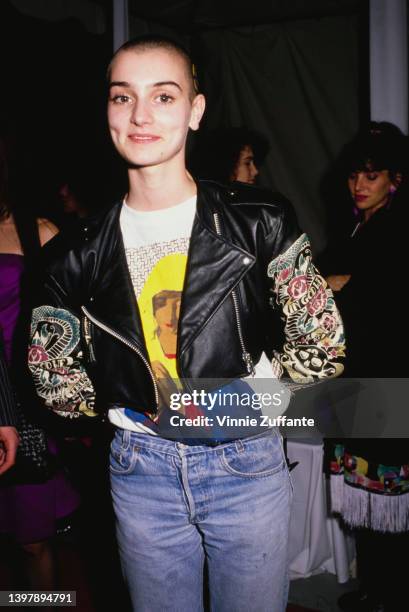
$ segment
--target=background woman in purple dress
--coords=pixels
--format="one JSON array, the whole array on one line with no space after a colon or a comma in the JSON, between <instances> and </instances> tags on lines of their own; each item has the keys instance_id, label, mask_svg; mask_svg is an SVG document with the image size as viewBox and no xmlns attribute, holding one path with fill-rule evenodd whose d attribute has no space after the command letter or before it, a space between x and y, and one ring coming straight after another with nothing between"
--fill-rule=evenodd
<instances>
[{"instance_id":1,"label":"background woman in purple dress","mask_svg":"<svg viewBox=\"0 0 409 612\"><path fill-rule=\"evenodd\" d=\"M22 408L28 417L33 406L22 391L26 374L23 355L25 351L26 315L30 308L30 300L35 289L36 261L41 247L57 233L57 228L48 220L36 217L28 207L24 210L18 204L20 198L14 198L10 187L13 183L9 174L10 167L5 139L0 136L0 330L10 374ZM0 533L11 535L21 548L30 587L40 590L50 590L55 588L54 565L50 538L56 534L57 520L71 514L79 505L78 495L61 470L55 472L53 477L41 484L16 484L8 476L0 478ZM49 449L52 454L56 453L54 441L48 440ZM24 177L20 177L21 184Z\"/></svg>"}]
</instances>

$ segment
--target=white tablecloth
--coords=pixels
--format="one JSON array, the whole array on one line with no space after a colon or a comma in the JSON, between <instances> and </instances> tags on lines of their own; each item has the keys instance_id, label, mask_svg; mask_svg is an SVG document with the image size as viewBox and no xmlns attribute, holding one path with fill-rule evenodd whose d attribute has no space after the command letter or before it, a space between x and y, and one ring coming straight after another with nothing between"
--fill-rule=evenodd
<instances>
[{"instance_id":1,"label":"white tablecloth","mask_svg":"<svg viewBox=\"0 0 409 612\"><path fill-rule=\"evenodd\" d=\"M350 576L350 564L355 555L354 539L351 535L343 531L337 518L330 515L327 509L328 505L326 479L323 473L323 444L317 440L294 440L287 440L287 452L290 463L298 461L298 465L292 470L291 474L294 486L294 495L290 523L290 579L300 578L327 571L336 575L339 583L346 582Z\"/></svg>"}]
</instances>

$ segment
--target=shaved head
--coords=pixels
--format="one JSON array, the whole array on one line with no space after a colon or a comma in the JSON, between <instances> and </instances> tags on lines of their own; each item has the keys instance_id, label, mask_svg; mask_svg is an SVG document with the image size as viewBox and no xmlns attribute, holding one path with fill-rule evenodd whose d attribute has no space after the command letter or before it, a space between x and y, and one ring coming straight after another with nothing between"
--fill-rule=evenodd
<instances>
[{"instance_id":1,"label":"shaved head","mask_svg":"<svg viewBox=\"0 0 409 612\"><path fill-rule=\"evenodd\" d=\"M107 70L107 76L108 84L110 84L112 67L118 55L124 52L133 52L137 53L157 49L162 49L178 57L183 61L185 68L190 90L189 95L192 101L199 92L194 66L188 51L180 44L170 38L164 36L152 35L145 35L130 40L123 44L115 53L112 58Z\"/></svg>"}]
</instances>

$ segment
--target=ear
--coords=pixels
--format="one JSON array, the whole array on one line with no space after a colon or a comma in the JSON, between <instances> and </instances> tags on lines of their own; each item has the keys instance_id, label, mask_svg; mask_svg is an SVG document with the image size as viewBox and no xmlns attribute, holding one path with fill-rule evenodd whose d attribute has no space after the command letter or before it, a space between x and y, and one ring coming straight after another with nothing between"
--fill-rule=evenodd
<instances>
[{"instance_id":1,"label":"ear","mask_svg":"<svg viewBox=\"0 0 409 612\"><path fill-rule=\"evenodd\" d=\"M402 183L402 179L403 179L402 173L398 172L397 172L394 177L392 181L393 186L394 186L396 190L400 185Z\"/></svg>"},{"instance_id":2,"label":"ear","mask_svg":"<svg viewBox=\"0 0 409 612\"><path fill-rule=\"evenodd\" d=\"M198 130L201 119L204 113L205 107L205 98L202 93L195 96L195 97L192 103L191 118L189 123L189 127L194 131Z\"/></svg>"}]
</instances>

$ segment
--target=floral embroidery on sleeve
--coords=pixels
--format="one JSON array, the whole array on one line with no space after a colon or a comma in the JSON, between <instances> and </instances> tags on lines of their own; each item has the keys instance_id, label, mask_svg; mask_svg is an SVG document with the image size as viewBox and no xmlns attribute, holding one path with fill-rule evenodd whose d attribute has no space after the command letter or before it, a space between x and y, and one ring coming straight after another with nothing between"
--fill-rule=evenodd
<instances>
[{"instance_id":1,"label":"floral embroidery on sleeve","mask_svg":"<svg viewBox=\"0 0 409 612\"><path fill-rule=\"evenodd\" d=\"M275 295L275 301L281 307L285 320L285 342L282 353L276 353L273 362L273 369L278 372L281 367L281 375L285 369L294 382L309 383L317 379L339 376L344 369L340 359L345 356L345 343L342 322L331 291L326 282L316 269L312 261L310 244L307 236L303 233L286 252L278 256L269 264L267 274L272 280L272 289Z\"/></svg>"},{"instance_id":2,"label":"floral embroidery on sleeve","mask_svg":"<svg viewBox=\"0 0 409 612\"><path fill-rule=\"evenodd\" d=\"M29 367L32 374L37 394L44 400L45 405L61 416L72 418L77 418L83 415L90 417L98 415L94 410L95 396L93 386L81 362L83 356L80 344L80 320L66 310L48 306L40 306L33 311L31 327L31 341L28 358Z\"/></svg>"}]
</instances>

